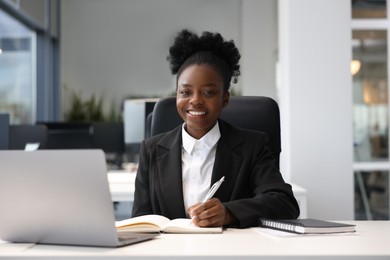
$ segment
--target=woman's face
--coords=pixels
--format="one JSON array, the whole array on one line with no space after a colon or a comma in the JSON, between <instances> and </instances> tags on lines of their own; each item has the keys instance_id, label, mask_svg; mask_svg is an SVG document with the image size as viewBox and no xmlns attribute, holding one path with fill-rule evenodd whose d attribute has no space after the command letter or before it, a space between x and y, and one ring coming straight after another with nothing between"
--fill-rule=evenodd
<instances>
[{"instance_id":1,"label":"woman's face","mask_svg":"<svg viewBox=\"0 0 390 260\"><path fill-rule=\"evenodd\" d=\"M218 74L214 68L209 65L203 64L201 65L192 65L185 69L178 78L177 95L177 100L176 102L178 113L186 123L185 130L194 138L199 139L207 133L215 124L224 106L228 105L229 93L224 91L222 77Z\"/></svg>"}]
</instances>

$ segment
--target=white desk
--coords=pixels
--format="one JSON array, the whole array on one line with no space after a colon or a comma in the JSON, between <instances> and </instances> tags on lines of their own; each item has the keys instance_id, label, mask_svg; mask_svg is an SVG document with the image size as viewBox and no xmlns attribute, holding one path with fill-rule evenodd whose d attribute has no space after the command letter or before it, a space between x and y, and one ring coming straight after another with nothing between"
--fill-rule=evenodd
<instances>
[{"instance_id":1,"label":"white desk","mask_svg":"<svg viewBox=\"0 0 390 260\"><path fill-rule=\"evenodd\" d=\"M113 201L119 202L122 201L134 201L134 188L135 182L136 172L116 171L109 171L108 174L108 178ZM307 218L307 205L306 190L303 188L295 184L290 184L292 185L292 189L300 207L301 215L300 213L300 218Z\"/></svg>"},{"instance_id":2,"label":"white desk","mask_svg":"<svg viewBox=\"0 0 390 260\"><path fill-rule=\"evenodd\" d=\"M260 228L242 229L229 229L220 234L163 234L152 240L116 249L110 248L81 247L46 245L0 243L0 259L27 259L31 258L38 259L158 259L277 259L384 259L390 259L390 221L342 221L346 223L353 223L357 225L357 232L349 234L317 235L306 235L274 236L262 232Z\"/></svg>"},{"instance_id":3,"label":"white desk","mask_svg":"<svg viewBox=\"0 0 390 260\"><path fill-rule=\"evenodd\" d=\"M134 200L134 196L135 182L136 172L118 171L120 170L116 171L109 171L108 173L108 177L109 185L112 197L112 200L116 202L127 201L132 201Z\"/></svg>"}]
</instances>

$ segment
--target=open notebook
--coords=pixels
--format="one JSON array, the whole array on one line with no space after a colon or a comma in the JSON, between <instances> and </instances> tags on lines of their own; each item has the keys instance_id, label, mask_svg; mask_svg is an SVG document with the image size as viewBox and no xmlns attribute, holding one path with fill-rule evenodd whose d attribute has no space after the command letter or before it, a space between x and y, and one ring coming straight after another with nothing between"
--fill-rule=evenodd
<instances>
[{"instance_id":1,"label":"open notebook","mask_svg":"<svg viewBox=\"0 0 390 260\"><path fill-rule=\"evenodd\" d=\"M0 239L13 242L19 242L113 247L126 245L148 240L156 236L158 234L135 234L121 233L122 238L118 237L115 222L114 210L108 183L105 156L101 150L41 150L32 152L20 151L0 151Z\"/></svg>"}]
</instances>

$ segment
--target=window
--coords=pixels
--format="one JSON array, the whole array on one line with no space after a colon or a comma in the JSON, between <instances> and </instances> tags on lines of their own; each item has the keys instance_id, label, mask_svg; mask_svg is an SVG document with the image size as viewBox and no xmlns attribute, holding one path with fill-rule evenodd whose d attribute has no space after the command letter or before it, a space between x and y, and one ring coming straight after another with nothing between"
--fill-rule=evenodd
<instances>
[{"instance_id":1,"label":"window","mask_svg":"<svg viewBox=\"0 0 390 260\"><path fill-rule=\"evenodd\" d=\"M354 138L355 146L354 161L358 162L377 161L385 161L389 159L388 148L388 89L387 66L387 30L353 30L353 60L351 66L351 71L353 75L354 113Z\"/></svg>"},{"instance_id":2,"label":"window","mask_svg":"<svg viewBox=\"0 0 390 260\"><path fill-rule=\"evenodd\" d=\"M386 0L352 0L352 18L355 19L370 19L385 18L387 17L386 6Z\"/></svg>"},{"instance_id":3,"label":"window","mask_svg":"<svg viewBox=\"0 0 390 260\"><path fill-rule=\"evenodd\" d=\"M22 24L0 9L0 112L10 114L10 120L12 124L21 124L34 123L36 116L36 38L36 33Z\"/></svg>"},{"instance_id":4,"label":"window","mask_svg":"<svg viewBox=\"0 0 390 260\"><path fill-rule=\"evenodd\" d=\"M354 153L355 207L355 219L360 220L389 220L389 174L390 170L389 153L389 104L388 77L389 73L388 60L388 33L389 21L387 13L387 4L385 0L378 1L362 0L352 0L352 52L351 71L353 79L353 107L354 115L353 119Z\"/></svg>"}]
</instances>

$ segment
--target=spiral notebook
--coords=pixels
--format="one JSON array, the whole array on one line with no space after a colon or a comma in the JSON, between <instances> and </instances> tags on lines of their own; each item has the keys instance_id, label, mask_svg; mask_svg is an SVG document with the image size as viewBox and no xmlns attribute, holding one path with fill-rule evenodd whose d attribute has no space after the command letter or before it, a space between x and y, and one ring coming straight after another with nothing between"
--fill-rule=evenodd
<instances>
[{"instance_id":1,"label":"spiral notebook","mask_svg":"<svg viewBox=\"0 0 390 260\"><path fill-rule=\"evenodd\" d=\"M295 233L304 234L324 234L335 233L354 232L357 230L355 225L337 222L321 220L319 219L283 219L279 220L271 219L259 218L259 226L265 228L269 228L277 230Z\"/></svg>"}]
</instances>

